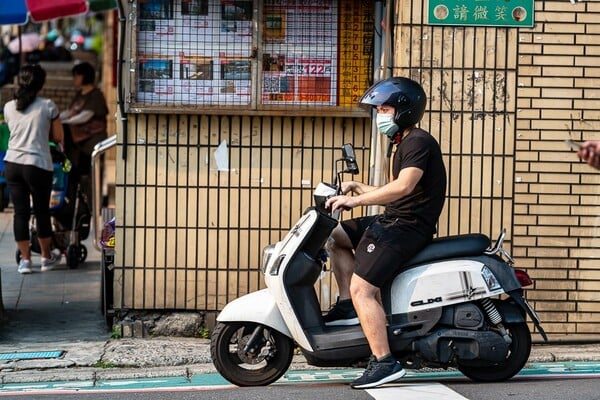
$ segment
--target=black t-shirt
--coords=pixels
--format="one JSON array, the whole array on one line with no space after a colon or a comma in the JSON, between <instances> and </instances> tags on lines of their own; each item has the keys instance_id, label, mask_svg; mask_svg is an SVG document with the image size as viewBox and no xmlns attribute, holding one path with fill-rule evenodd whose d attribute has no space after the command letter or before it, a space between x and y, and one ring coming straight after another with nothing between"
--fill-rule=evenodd
<instances>
[{"instance_id":1,"label":"black t-shirt","mask_svg":"<svg viewBox=\"0 0 600 400\"><path fill-rule=\"evenodd\" d=\"M423 174L412 193L388 204L385 209L384 216L389 219L398 218L402 223L415 224L430 231L425 233L433 235L436 231L436 225L445 201L446 185L446 172L443 161L440 147L435 138L423 130L415 128L403 139L397 147L393 160L393 178L397 178L401 170L408 167L415 167L422 170Z\"/></svg>"}]
</instances>

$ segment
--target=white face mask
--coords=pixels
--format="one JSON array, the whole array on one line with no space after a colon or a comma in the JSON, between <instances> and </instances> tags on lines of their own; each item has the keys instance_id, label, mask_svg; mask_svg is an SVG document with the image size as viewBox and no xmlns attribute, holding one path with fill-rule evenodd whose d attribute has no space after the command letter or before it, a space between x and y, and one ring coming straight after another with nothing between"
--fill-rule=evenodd
<instances>
[{"instance_id":1,"label":"white face mask","mask_svg":"<svg viewBox=\"0 0 600 400\"><path fill-rule=\"evenodd\" d=\"M379 114L379 112L376 116L376 124L379 131L383 134L387 136L391 139L393 138L395 134L399 131L399 127L394 121L394 114Z\"/></svg>"}]
</instances>

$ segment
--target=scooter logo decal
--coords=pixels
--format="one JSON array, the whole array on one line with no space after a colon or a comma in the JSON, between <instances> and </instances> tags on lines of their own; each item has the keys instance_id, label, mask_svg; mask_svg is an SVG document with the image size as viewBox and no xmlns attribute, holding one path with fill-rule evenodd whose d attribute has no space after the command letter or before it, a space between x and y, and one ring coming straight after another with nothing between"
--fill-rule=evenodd
<instances>
[{"instance_id":1,"label":"scooter logo decal","mask_svg":"<svg viewBox=\"0 0 600 400\"><path fill-rule=\"evenodd\" d=\"M414 307L426 305L439 302L442 302L443 300L441 296L433 298L429 298L426 300L419 300L411 302L410 305Z\"/></svg>"},{"instance_id":2,"label":"scooter logo decal","mask_svg":"<svg viewBox=\"0 0 600 400\"><path fill-rule=\"evenodd\" d=\"M367 247L367 253L372 253L375 249L375 245L372 243L370 243Z\"/></svg>"}]
</instances>

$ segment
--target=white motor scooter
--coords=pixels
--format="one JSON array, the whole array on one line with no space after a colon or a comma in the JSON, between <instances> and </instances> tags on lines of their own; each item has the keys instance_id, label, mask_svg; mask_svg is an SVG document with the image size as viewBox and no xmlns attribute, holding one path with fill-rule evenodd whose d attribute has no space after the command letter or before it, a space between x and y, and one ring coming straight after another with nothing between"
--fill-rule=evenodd
<instances>
[{"instance_id":1,"label":"white motor scooter","mask_svg":"<svg viewBox=\"0 0 600 400\"><path fill-rule=\"evenodd\" d=\"M513 258L501 247L505 236L504 230L495 245L491 247L489 238L481 234L469 234L436 239L409 262L410 268L399 274L380 291L388 322L388 335L392 353L407 369L456 367L466 376L477 381L499 381L509 379L520 371L527 361L531 350L531 334L525 319L528 314L545 341L546 337L535 312L525 300L522 287L533 284L526 272L512 268ZM280 242L264 250L262 268L267 288L241 297L227 304L217 318L217 323L211 335L211 354L215 367L229 381L240 386L269 385L282 376L290 365L296 344L310 365L334 367L364 366L371 353L360 326L325 326L315 287L316 282L323 271L326 253L322 248L339 220L323 208L327 198L339 192L342 173L359 173L352 146L347 144L343 148L344 171L336 171L335 185L319 184L314 193L316 206L307 209L295 225Z\"/></svg>"}]
</instances>

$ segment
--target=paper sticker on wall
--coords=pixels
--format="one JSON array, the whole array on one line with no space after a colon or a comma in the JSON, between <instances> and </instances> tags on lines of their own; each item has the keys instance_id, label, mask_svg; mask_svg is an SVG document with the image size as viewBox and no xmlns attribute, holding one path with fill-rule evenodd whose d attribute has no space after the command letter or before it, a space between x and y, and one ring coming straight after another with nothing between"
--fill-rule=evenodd
<instances>
[{"instance_id":1,"label":"paper sticker on wall","mask_svg":"<svg viewBox=\"0 0 600 400\"><path fill-rule=\"evenodd\" d=\"M217 148L214 153L215 161L216 159L217 167L218 171L222 171L229 172L229 167L228 148L227 143L224 139Z\"/></svg>"}]
</instances>

